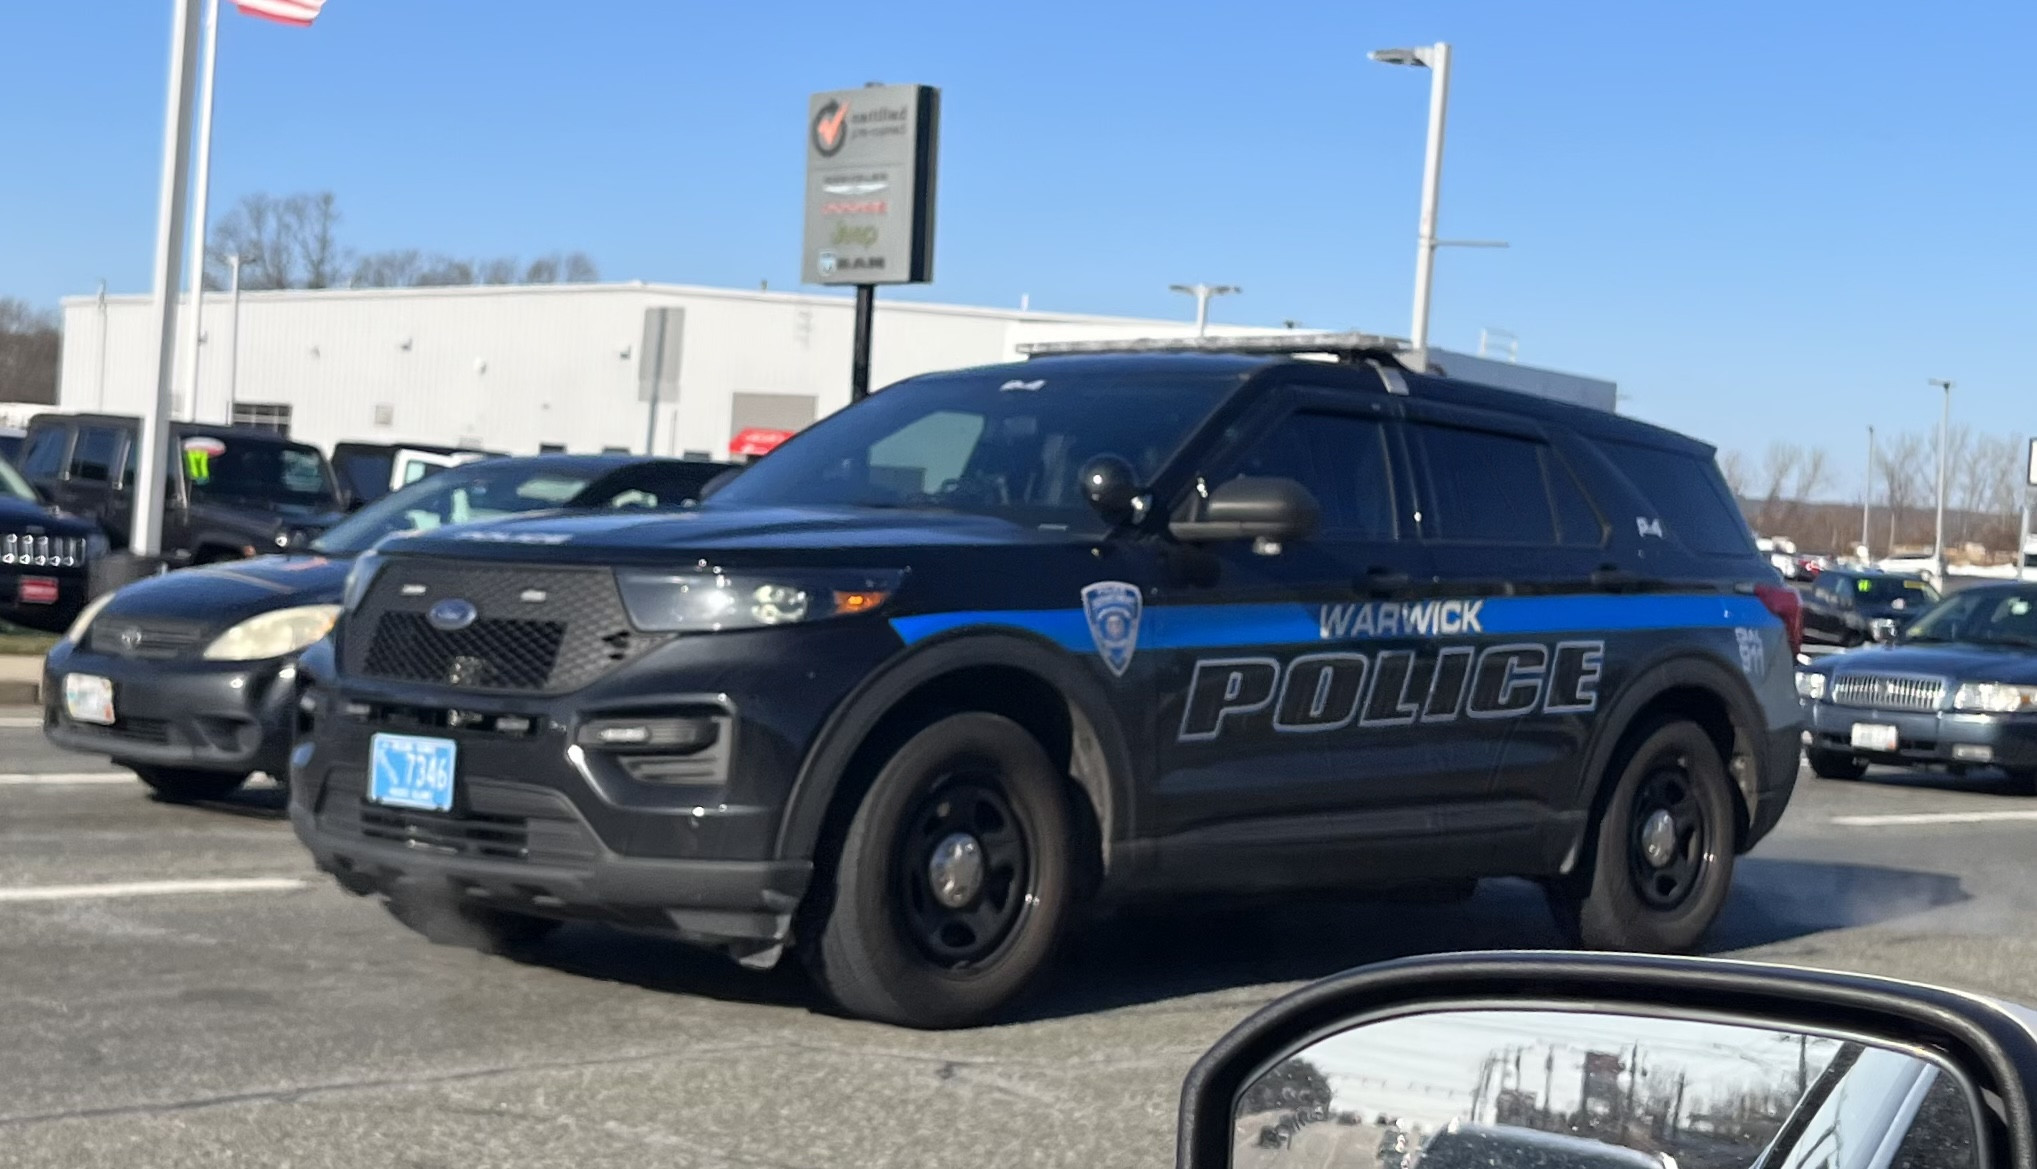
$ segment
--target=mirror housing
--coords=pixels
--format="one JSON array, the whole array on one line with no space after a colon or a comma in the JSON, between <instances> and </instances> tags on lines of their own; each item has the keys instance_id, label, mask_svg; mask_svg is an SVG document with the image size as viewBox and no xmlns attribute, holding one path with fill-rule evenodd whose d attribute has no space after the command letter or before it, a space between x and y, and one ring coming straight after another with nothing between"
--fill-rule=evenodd
<instances>
[{"instance_id":1,"label":"mirror housing","mask_svg":"<svg viewBox=\"0 0 2037 1169\"><path fill-rule=\"evenodd\" d=\"M1176 538L1185 542L1256 539L1279 541L1304 539L1314 534L1320 521L1320 504L1304 485L1290 478L1239 476L1215 488L1203 502L1195 519L1173 521L1169 528Z\"/></svg>"},{"instance_id":2,"label":"mirror housing","mask_svg":"<svg viewBox=\"0 0 2037 1169\"><path fill-rule=\"evenodd\" d=\"M1978 996L1917 984L1829 971L1720 960L1622 954L1537 951L1452 954L1400 960L1350 971L1296 991L1263 1008L1218 1041L1193 1067L1184 1084L1176 1151L1179 1169L1229 1169L1240 1135L1234 1108L1269 1071L1331 1035L1385 1020L1499 1006L1733 1023L1852 1039L1897 1050L1933 1049L1958 1073L1966 1087L2001 1097L2003 1119L1976 1134L1975 1162L1982 1166L2037 1166L2037 1132L2030 1113L2033 1086L2037 1088L2037 1040L2011 1006Z\"/></svg>"},{"instance_id":3,"label":"mirror housing","mask_svg":"<svg viewBox=\"0 0 2037 1169\"><path fill-rule=\"evenodd\" d=\"M1135 502L1141 493L1135 470L1128 461L1114 454L1105 453L1092 457L1083 464L1078 473L1082 492L1091 506L1106 523L1117 526L1130 522L1137 514Z\"/></svg>"},{"instance_id":4,"label":"mirror housing","mask_svg":"<svg viewBox=\"0 0 2037 1169\"><path fill-rule=\"evenodd\" d=\"M1871 640L1877 643L1889 644L1900 640L1900 633L1896 621L1891 618L1875 618L1869 622L1869 632Z\"/></svg>"}]
</instances>

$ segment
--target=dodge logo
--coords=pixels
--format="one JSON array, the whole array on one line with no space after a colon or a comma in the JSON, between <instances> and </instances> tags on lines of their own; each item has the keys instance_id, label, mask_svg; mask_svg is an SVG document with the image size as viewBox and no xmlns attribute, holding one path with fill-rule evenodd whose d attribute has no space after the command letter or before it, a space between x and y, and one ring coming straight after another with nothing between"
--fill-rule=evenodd
<instances>
[{"instance_id":1,"label":"dodge logo","mask_svg":"<svg viewBox=\"0 0 2037 1169\"><path fill-rule=\"evenodd\" d=\"M434 628L444 632L455 632L471 626L478 617L478 611L470 601L457 598L448 598L433 604L426 614L426 619Z\"/></svg>"}]
</instances>

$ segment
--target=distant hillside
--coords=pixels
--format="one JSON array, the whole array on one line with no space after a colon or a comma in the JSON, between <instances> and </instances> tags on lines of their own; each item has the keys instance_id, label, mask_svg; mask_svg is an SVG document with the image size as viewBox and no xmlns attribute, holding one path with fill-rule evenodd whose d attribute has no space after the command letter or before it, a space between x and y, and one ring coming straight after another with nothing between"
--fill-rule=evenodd
<instances>
[{"instance_id":1,"label":"distant hillside","mask_svg":"<svg viewBox=\"0 0 2037 1169\"><path fill-rule=\"evenodd\" d=\"M1858 503L1741 499L1740 504L1751 528L1760 536L1789 538L1804 553L1832 554L1851 551L1861 540L1862 511ZM1902 551L1930 552L1936 511L1930 508L1908 508L1895 512L1877 505L1871 512L1869 542L1872 555L1879 557ZM1948 509L1945 520L1947 545L1956 549L1973 543L1989 553L2009 554L2014 547L2021 516Z\"/></svg>"}]
</instances>

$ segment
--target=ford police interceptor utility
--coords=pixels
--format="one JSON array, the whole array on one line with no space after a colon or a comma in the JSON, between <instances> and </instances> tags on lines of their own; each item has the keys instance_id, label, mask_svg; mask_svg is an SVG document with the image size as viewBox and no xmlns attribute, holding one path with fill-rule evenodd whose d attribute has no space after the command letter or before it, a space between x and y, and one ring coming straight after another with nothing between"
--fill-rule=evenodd
<instances>
[{"instance_id":1,"label":"ford police interceptor utility","mask_svg":"<svg viewBox=\"0 0 2037 1169\"><path fill-rule=\"evenodd\" d=\"M356 564L335 634L305 657L304 733L292 761L290 817L322 869L432 935L518 947L569 917L658 930L766 967L789 947L847 1012L915 1026L960 1026L1003 1006L1046 965L1077 903L1095 897L1341 888L1467 889L1481 876L1539 879L1560 922L1583 945L1648 951L1691 947L1722 907L1735 859L1777 823L1796 775L1801 715L1793 680L1797 601L1757 552L1705 445L1630 419L1407 370L1373 340L1339 334L1317 345L1341 361L1221 351L1066 355L908 379L813 425L691 512L536 518L392 539Z\"/></svg>"}]
</instances>

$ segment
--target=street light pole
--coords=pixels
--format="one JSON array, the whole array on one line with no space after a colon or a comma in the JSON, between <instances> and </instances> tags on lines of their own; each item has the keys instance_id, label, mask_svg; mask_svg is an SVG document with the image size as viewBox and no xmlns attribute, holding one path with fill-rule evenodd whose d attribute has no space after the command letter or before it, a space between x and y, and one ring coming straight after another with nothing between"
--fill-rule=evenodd
<instances>
[{"instance_id":1,"label":"street light pole","mask_svg":"<svg viewBox=\"0 0 2037 1169\"><path fill-rule=\"evenodd\" d=\"M1871 560L1870 535L1870 526L1871 503L1875 470L1875 429L1872 425L1867 427L1868 449L1863 494L1861 552L1863 559Z\"/></svg>"},{"instance_id":2,"label":"street light pole","mask_svg":"<svg viewBox=\"0 0 2037 1169\"><path fill-rule=\"evenodd\" d=\"M1169 290L1193 296L1196 300L1196 336L1202 337L1207 335L1210 301L1215 296L1241 293L1242 289L1238 286L1198 283L1169 285Z\"/></svg>"},{"instance_id":3,"label":"street light pole","mask_svg":"<svg viewBox=\"0 0 2037 1169\"><path fill-rule=\"evenodd\" d=\"M191 224L187 226L189 254L187 261L189 289L186 311L188 316L182 323L187 391L186 420L196 421L199 415L199 383L205 250L208 211L211 134L219 16L219 0L208 0L202 74L199 90L197 139L193 161L196 169L192 193Z\"/></svg>"},{"instance_id":4,"label":"street light pole","mask_svg":"<svg viewBox=\"0 0 2037 1169\"><path fill-rule=\"evenodd\" d=\"M1943 588L1946 571L1944 529L1949 459L1949 413L1951 393L1955 383L1946 379L1928 379L1928 384L1943 390L1940 427L1938 437L1939 456L1933 560L1939 587Z\"/></svg>"},{"instance_id":5,"label":"street light pole","mask_svg":"<svg viewBox=\"0 0 2037 1169\"><path fill-rule=\"evenodd\" d=\"M1441 174L1447 115L1451 45L1444 41L1430 46L1407 49L1383 49L1369 54L1373 60L1391 64L1425 67L1431 70L1431 95L1423 183L1410 343L1418 360L1422 360L1428 346L1433 270L1438 241L1437 232Z\"/></svg>"},{"instance_id":6,"label":"street light pole","mask_svg":"<svg viewBox=\"0 0 2037 1169\"><path fill-rule=\"evenodd\" d=\"M237 398L238 337L240 323L241 291L241 256L237 253L229 255L231 312L231 337L228 362L226 409L223 421L229 425L233 424Z\"/></svg>"}]
</instances>

